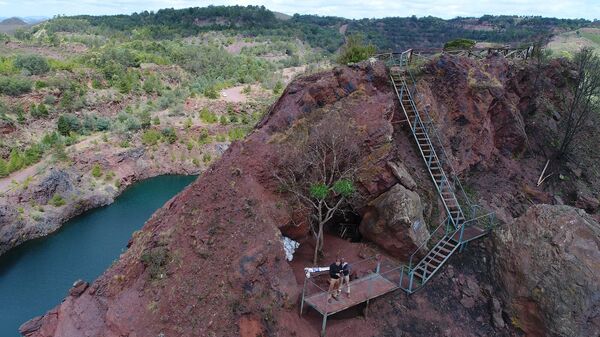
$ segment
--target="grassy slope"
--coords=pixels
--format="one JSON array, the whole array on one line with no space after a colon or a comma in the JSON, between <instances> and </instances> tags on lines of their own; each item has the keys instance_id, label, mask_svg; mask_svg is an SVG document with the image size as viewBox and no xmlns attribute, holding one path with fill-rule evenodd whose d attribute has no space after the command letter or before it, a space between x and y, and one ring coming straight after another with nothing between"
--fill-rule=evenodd
<instances>
[{"instance_id":1,"label":"grassy slope","mask_svg":"<svg viewBox=\"0 0 600 337\"><path fill-rule=\"evenodd\" d=\"M600 28L583 28L576 31L571 31L560 34L553 37L548 46L552 51L555 56L572 56L574 52L575 52L583 47L589 47L593 48L600 53Z\"/></svg>"}]
</instances>

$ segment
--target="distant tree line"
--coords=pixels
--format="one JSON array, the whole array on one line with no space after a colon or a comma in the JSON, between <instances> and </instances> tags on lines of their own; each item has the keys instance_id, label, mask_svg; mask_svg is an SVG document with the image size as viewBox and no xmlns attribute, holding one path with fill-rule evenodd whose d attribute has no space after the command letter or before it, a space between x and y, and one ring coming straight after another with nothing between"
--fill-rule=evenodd
<instances>
[{"instance_id":1,"label":"distant tree line","mask_svg":"<svg viewBox=\"0 0 600 337\"><path fill-rule=\"evenodd\" d=\"M398 50L410 48L441 48L445 42L459 38L502 43L520 43L536 41L545 36L551 35L556 28L571 30L591 25L591 21L580 19L562 19L538 17L500 16L485 15L480 18L457 18L448 20L432 17L391 17L379 19L352 20L338 17L297 14L287 20L278 20L274 13L262 6L210 6L182 9L162 9L156 12L146 11L129 15L57 17L41 26L51 33L62 31L69 32L84 31L101 35L121 37L131 35L141 39L173 39L181 37L193 36L206 31L221 31L255 37L259 36L292 39L297 38L330 53L334 53L343 45L345 37L339 30L343 25L347 25L346 34L361 33L367 42L372 44L379 50Z\"/></svg>"}]
</instances>

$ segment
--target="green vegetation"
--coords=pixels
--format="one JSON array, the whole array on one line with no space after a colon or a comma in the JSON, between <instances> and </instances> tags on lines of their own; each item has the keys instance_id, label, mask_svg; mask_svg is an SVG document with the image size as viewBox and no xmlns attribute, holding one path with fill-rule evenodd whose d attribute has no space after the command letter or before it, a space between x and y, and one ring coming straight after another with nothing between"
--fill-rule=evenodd
<instances>
[{"instance_id":1,"label":"green vegetation","mask_svg":"<svg viewBox=\"0 0 600 337\"><path fill-rule=\"evenodd\" d=\"M215 123L218 121L218 117L214 113L209 111L208 108L204 107L200 112L200 118L203 122L213 124L211 123Z\"/></svg>"},{"instance_id":2,"label":"green vegetation","mask_svg":"<svg viewBox=\"0 0 600 337\"><path fill-rule=\"evenodd\" d=\"M162 137L164 137L165 141L170 144L174 144L177 141L178 137L176 132L173 128L169 127L168 128L164 128L161 133L162 133Z\"/></svg>"},{"instance_id":3,"label":"green vegetation","mask_svg":"<svg viewBox=\"0 0 600 337\"><path fill-rule=\"evenodd\" d=\"M169 255L167 250L165 246L160 246L148 250L144 252L141 256L141 261L144 265L148 271L150 279L154 280L161 279L165 277L165 273L164 268L168 262Z\"/></svg>"},{"instance_id":4,"label":"green vegetation","mask_svg":"<svg viewBox=\"0 0 600 337\"><path fill-rule=\"evenodd\" d=\"M150 145L148 146L156 145L160 140L162 136L160 132L154 129L150 129L145 131L142 135L142 143L145 145Z\"/></svg>"},{"instance_id":5,"label":"green vegetation","mask_svg":"<svg viewBox=\"0 0 600 337\"><path fill-rule=\"evenodd\" d=\"M22 77L16 76L0 76L0 94L5 94L11 96L17 96L26 93L30 92L32 87L32 82L28 79Z\"/></svg>"},{"instance_id":6,"label":"green vegetation","mask_svg":"<svg viewBox=\"0 0 600 337\"><path fill-rule=\"evenodd\" d=\"M455 39L444 44L444 50L468 50L472 49L475 45L476 41L468 39L460 38L459 39Z\"/></svg>"},{"instance_id":7,"label":"green vegetation","mask_svg":"<svg viewBox=\"0 0 600 337\"><path fill-rule=\"evenodd\" d=\"M338 62L342 64L346 64L359 62L367 59L375 54L376 50L375 46L371 44L365 44L363 35L358 34L347 36L347 40L345 44L342 48L338 57Z\"/></svg>"},{"instance_id":8,"label":"green vegetation","mask_svg":"<svg viewBox=\"0 0 600 337\"><path fill-rule=\"evenodd\" d=\"M248 132L247 128L241 127L234 127L236 128L231 128L228 132L228 137L230 141L233 141L240 140L244 138Z\"/></svg>"},{"instance_id":9,"label":"green vegetation","mask_svg":"<svg viewBox=\"0 0 600 337\"><path fill-rule=\"evenodd\" d=\"M58 194L56 194L49 200L49 204L55 207L59 207L65 205L66 201L63 198L63 197Z\"/></svg>"},{"instance_id":10,"label":"green vegetation","mask_svg":"<svg viewBox=\"0 0 600 337\"><path fill-rule=\"evenodd\" d=\"M39 75L47 73L51 69L47 59L39 55L29 54L25 55L18 55L14 62L14 66L18 69L27 71L30 75Z\"/></svg>"},{"instance_id":11,"label":"green vegetation","mask_svg":"<svg viewBox=\"0 0 600 337\"><path fill-rule=\"evenodd\" d=\"M78 133L81 129L81 124L79 120L76 115L72 114L63 114L58 118L57 125L57 129L60 134L65 136L69 135L73 132Z\"/></svg>"},{"instance_id":12,"label":"green vegetation","mask_svg":"<svg viewBox=\"0 0 600 337\"><path fill-rule=\"evenodd\" d=\"M96 178L100 178L103 174L101 166L97 163L93 165L91 172L92 176Z\"/></svg>"}]
</instances>

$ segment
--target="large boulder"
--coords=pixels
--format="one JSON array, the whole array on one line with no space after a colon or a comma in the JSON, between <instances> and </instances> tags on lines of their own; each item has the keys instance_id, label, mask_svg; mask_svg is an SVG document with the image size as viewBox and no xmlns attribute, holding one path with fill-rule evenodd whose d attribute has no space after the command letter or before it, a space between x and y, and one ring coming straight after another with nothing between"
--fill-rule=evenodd
<instances>
[{"instance_id":1,"label":"large boulder","mask_svg":"<svg viewBox=\"0 0 600 337\"><path fill-rule=\"evenodd\" d=\"M429 233L423 217L423 206L420 198L418 194L406 188L400 184L396 184L387 191L369 203L367 207L361 223L359 227L361 234L366 238L374 242L390 253L400 258L407 259L421 244L426 242L429 238Z\"/></svg>"},{"instance_id":2,"label":"large boulder","mask_svg":"<svg viewBox=\"0 0 600 337\"><path fill-rule=\"evenodd\" d=\"M526 332L528 336L598 336L600 332L600 225L582 210L565 206L536 205L532 207L522 216L496 232L493 239L495 248L492 260L492 269L505 305L505 309L513 324Z\"/></svg>"}]
</instances>

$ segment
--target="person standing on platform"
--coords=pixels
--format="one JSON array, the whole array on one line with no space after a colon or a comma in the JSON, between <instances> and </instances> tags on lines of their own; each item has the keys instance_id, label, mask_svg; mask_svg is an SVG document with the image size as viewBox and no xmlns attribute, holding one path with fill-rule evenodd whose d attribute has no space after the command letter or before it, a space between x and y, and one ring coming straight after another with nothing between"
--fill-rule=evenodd
<instances>
[{"instance_id":1,"label":"person standing on platform","mask_svg":"<svg viewBox=\"0 0 600 337\"><path fill-rule=\"evenodd\" d=\"M328 303L331 303L332 298L339 301L338 290L339 290L342 273L342 266L340 258L336 258L335 262L330 265L329 270L329 277L330 275L328 295L327 297Z\"/></svg>"},{"instance_id":2,"label":"person standing on platform","mask_svg":"<svg viewBox=\"0 0 600 337\"><path fill-rule=\"evenodd\" d=\"M338 288L338 295L340 294L345 283L347 288L346 291L346 295L349 299L350 295L350 277L351 269L350 264L346 262L344 258L342 258L341 261L341 280L340 284Z\"/></svg>"}]
</instances>

